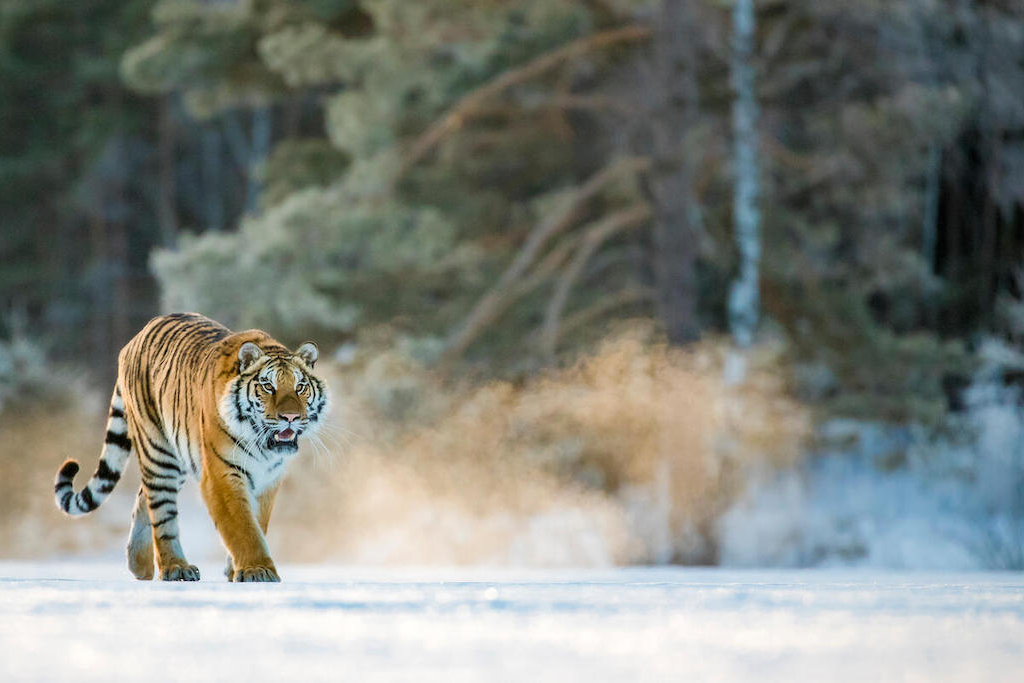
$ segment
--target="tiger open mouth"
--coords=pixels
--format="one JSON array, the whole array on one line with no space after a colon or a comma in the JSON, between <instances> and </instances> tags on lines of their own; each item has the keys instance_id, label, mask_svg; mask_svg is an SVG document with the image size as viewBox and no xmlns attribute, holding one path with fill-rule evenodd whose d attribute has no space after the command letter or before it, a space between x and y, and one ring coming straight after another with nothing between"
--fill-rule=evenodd
<instances>
[{"instance_id":1,"label":"tiger open mouth","mask_svg":"<svg viewBox=\"0 0 1024 683\"><path fill-rule=\"evenodd\" d=\"M270 449L276 451L294 452L297 448L297 439L299 432L294 429L289 427L275 432L272 432L267 439L266 446Z\"/></svg>"}]
</instances>

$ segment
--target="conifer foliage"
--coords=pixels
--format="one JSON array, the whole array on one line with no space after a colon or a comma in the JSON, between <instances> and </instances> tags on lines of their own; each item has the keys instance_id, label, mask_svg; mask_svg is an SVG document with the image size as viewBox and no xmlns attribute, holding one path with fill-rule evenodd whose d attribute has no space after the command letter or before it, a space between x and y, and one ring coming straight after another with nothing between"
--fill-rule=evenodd
<instances>
[{"instance_id":1,"label":"conifer foliage","mask_svg":"<svg viewBox=\"0 0 1024 683\"><path fill-rule=\"evenodd\" d=\"M190 238L153 258L168 307L200 307L239 325L260 324L345 337L381 326L420 341L416 348L446 364L479 359L491 370L535 368L603 335L617 317L655 317L678 343L727 327L727 291L741 264L734 245L730 64L735 63L730 2L464 2L350 2L163 3L156 8L156 34L124 57L127 81L159 92L179 91L197 112L312 97L323 109L324 135L343 162L294 191L278 182L265 210L242 221L238 232ZM791 341L802 392L846 412L922 418L945 409L944 387L966 370L964 347L950 342L979 330L1008 334L1021 293L1016 277L1024 246L1019 174L1024 96L1020 35L1024 12L1004 3L857 2L827 5L806 0L755 2L757 32L747 59L756 75L763 231L760 282L765 318Z\"/></svg>"},{"instance_id":2,"label":"conifer foliage","mask_svg":"<svg viewBox=\"0 0 1024 683\"><path fill-rule=\"evenodd\" d=\"M982 334L1024 339L1022 269L1024 253L1024 6L1002 0L849 0L756 0L747 62L754 85L757 191L761 246L756 270L743 265L736 241L732 66L736 61L731 2L719 0L224 0L168 0L113 3L8 2L0 15L1 187L9 211L0 250L37 264L56 235L87 234L116 259L96 268L124 301L141 301L133 317L151 312L143 279L125 280L125 265L141 270L150 248L164 308L198 309L237 327L253 325L331 341L401 339L428 363L500 374L527 372L561 361L603 337L623 319L654 319L667 339L680 345L728 329L728 293L739 272L757 272L761 335L784 337L798 393L835 412L913 419L933 417L948 408L949 392L969 371L972 340ZM53 321L90 319L99 297L37 295L34 288L61 278L9 268L0 283L5 308L22 301L37 329L54 331ZM104 333L111 347L131 324L114 305ZM33 82L65 82L70 88L38 93ZM83 269L72 249L59 257L78 275ZM55 26L80 31L66 41L53 40ZM36 236L37 224L61 226Z\"/></svg>"},{"instance_id":3,"label":"conifer foliage","mask_svg":"<svg viewBox=\"0 0 1024 683\"><path fill-rule=\"evenodd\" d=\"M607 75L649 39L650 28L629 15L640 6L564 2L439 2L407 3L380 1L358 3L255 3L156 11L158 34L126 55L123 68L130 83L164 92L178 89L199 115L207 103L263 102L316 92L324 110L325 136L348 164L335 178L266 201L266 210L243 221L237 234L206 234L153 257L168 308L197 307L237 325L258 325L343 336L387 322L424 342L419 347L453 362L466 356L551 358L560 347L564 320L581 313L577 331L604 317L595 304L615 313L604 290L593 296L592 279L598 274L626 310L647 311L649 295L635 254L651 215L639 181L646 163L605 144L588 152L606 106L616 106L600 90ZM193 55L214 31L229 31L228 45L247 43L251 49L234 51L212 45ZM242 84L237 74L261 74Z\"/></svg>"}]
</instances>

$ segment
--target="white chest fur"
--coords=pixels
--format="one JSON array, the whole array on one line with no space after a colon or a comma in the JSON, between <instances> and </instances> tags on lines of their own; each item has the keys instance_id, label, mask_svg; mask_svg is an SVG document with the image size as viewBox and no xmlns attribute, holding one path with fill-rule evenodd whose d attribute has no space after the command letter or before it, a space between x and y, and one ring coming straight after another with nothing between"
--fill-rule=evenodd
<instances>
[{"instance_id":1,"label":"white chest fur","mask_svg":"<svg viewBox=\"0 0 1024 683\"><path fill-rule=\"evenodd\" d=\"M294 452L283 453L272 451L255 454L245 467L250 476L249 484L254 495L258 495L278 482L295 456Z\"/></svg>"}]
</instances>

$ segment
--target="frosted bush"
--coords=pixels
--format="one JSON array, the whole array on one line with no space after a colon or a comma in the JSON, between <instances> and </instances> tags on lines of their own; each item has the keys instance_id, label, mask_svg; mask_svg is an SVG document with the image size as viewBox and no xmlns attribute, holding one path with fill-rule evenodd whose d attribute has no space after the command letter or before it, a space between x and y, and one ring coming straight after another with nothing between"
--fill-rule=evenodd
<instances>
[{"instance_id":1,"label":"frosted bush","mask_svg":"<svg viewBox=\"0 0 1024 683\"><path fill-rule=\"evenodd\" d=\"M948 416L938 435L918 428L857 421L831 421L819 430L827 447L795 469L756 476L741 500L724 514L718 525L723 564L751 566L859 565L921 569L1024 569L1024 410L1020 388L1004 385L1006 371L1024 369L1020 355L1008 347L989 343L979 353L984 363L964 396L965 412Z\"/></svg>"},{"instance_id":2,"label":"frosted bush","mask_svg":"<svg viewBox=\"0 0 1024 683\"><path fill-rule=\"evenodd\" d=\"M453 226L435 209L353 199L352 187L344 185L298 191L257 217L245 220L237 233L207 233L197 237L183 237L175 250L157 250L152 257L152 268L161 285L163 310L196 310L235 328L257 327L272 330L289 330L294 336L338 336L352 333L360 325L397 314L436 313L437 305L429 296L390 291L390 283L400 281L411 286L420 278L429 283L456 279L463 265L452 256L465 253L455 248L456 235ZM365 168L356 163L353 174Z\"/></svg>"},{"instance_id":3,"label":"frosted bush","mask_svg":"<svg viewBox=\"0 0 1024 683\"><path fill-rule=\"evenodd\" d=\"M67 379L65 371L55 373L53 368L47 363L46 354L40 346L24 338L17 337L10 341L0 340L0 413L4 408L5 404L11 401L19 401L24 404L50 400L60 393L63 381Z\"/></svg>"}]
</instances>

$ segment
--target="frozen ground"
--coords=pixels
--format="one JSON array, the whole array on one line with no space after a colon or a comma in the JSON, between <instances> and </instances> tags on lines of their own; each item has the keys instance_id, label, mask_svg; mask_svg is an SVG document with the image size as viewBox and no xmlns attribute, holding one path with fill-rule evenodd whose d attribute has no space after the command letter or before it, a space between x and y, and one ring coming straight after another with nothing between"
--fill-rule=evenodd
<instances>
[{"instance_id":1,"label":"frozen ground","mask_svg":"<svg viewBox=\"0 0 1024 683\"><path fill-rule=\"evenodd\" d=\"M473 569L383 570L343 567L283 567L284 583L267 585L227 584L215 566L200 565L205 579L197 584L164 584L132 581L120 565L71 563L39 564L0 563L0 680L144 680L519 681L894 680L1019 681L1024 670L1024 574L928 574L875 572L660 569L521 571Z\"/></svg>"}]
</instances>

